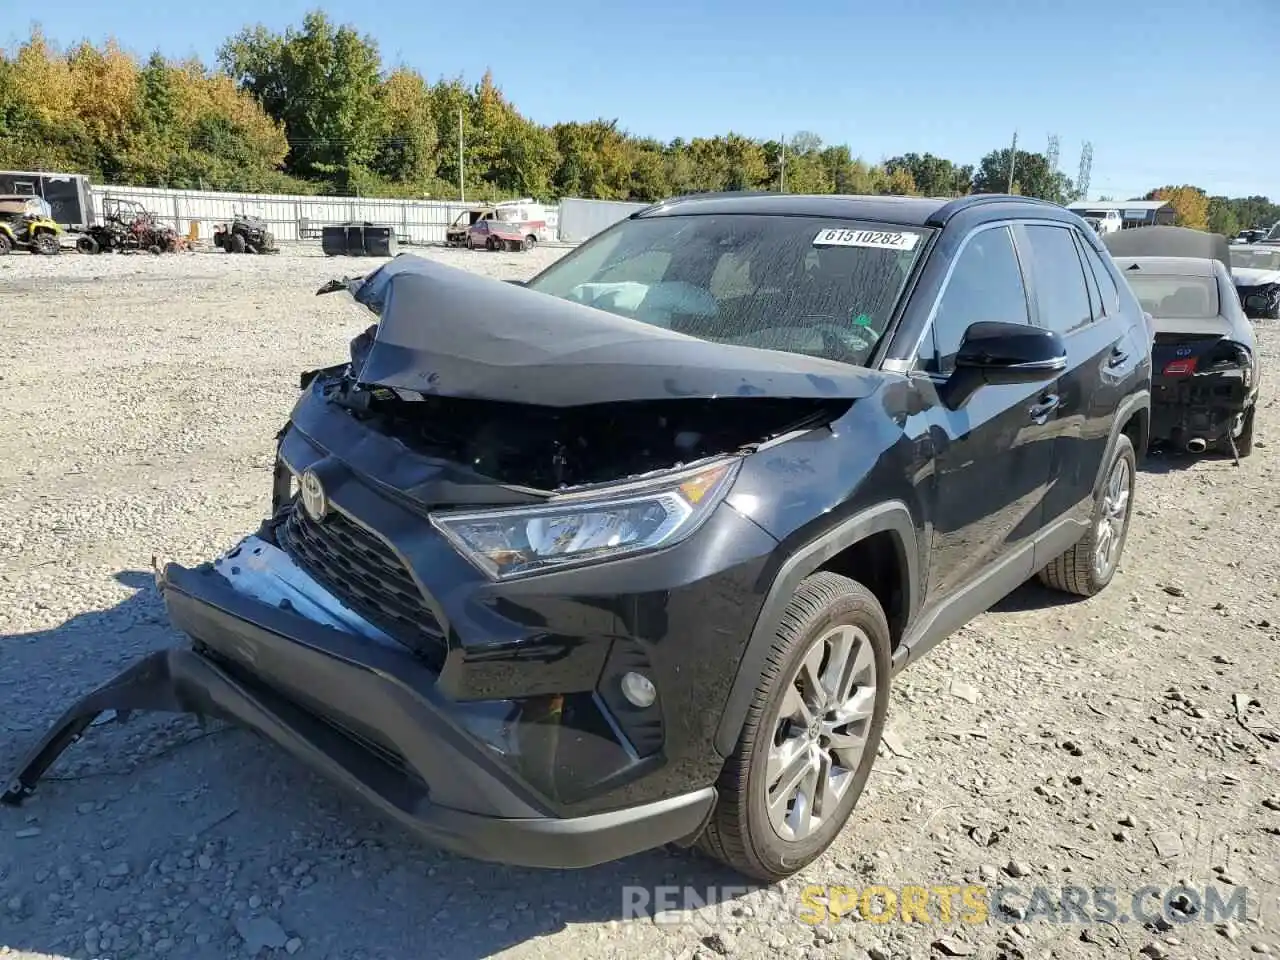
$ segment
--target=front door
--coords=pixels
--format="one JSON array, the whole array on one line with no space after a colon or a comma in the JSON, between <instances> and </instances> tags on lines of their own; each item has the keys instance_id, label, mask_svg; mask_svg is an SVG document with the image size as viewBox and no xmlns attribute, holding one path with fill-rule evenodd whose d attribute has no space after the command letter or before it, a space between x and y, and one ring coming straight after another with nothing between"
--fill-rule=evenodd
<instances>
[{"instance_id":1,"label":"front door","mask_svg":"<svg viewBox=\"0 0 1280 960\"><path fill-rule=\"evenodd\" d=\"M1058 385L1052 376L1041 383L981 386L955 411L938 401L928 411L935 455L930 511L933 527L927 604L940 603L982 580L993 587L997 582L1011 589L1033 574L1033 538L1040 526L1043 499L1050 482ZM1027 285L1009 226L981 226L960 249L953 271L940 295L918 364L936 390L952 371L955 354L968 325L981 321L1032 323Z\"/></svg>"}]
</instances>

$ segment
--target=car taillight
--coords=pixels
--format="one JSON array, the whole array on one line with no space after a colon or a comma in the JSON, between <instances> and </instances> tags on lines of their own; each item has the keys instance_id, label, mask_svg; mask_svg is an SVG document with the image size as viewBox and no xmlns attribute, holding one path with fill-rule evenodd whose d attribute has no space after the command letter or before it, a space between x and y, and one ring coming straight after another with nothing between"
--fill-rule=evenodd
<instances>
[{"instance_id":1,"label":"car taillight","mask_svg":"<svg viewBox=\"0 0 1280 960\"><path fill-rule=\"evenodd\" d=\"M1163 370L1163 374L1169 376L1185 376L1194 373L1196 368L1196 358L1194 357L1173 360L1166 364Z\"/></svg>"}]
</instances>

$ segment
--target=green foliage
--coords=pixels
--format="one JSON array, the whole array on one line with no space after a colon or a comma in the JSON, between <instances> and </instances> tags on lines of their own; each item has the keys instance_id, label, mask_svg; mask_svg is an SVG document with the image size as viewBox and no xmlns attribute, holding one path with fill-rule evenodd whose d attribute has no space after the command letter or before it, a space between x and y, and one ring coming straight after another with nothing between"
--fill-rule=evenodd
<instances>
[{"instance_id":1,"label":"green foliage","mask_svg":"<svg viewBox=\"0 0 1280 960\"><path fill-rule=\"evenodd\" d=\"M1037 198L1065 204L1075 199L1073 182L1059 171L1051 169L1044 154L1018 150L1013 160L1013 194ZM1011 148L993 151L982 158L973 177L973 190L977 193L1008 193L1011 164Z\"/></svg>"},{"instance_id":2,"label":"green foliage","mask_svg":"<svg viewBox=\"0 0 1280 960\"><path fill-rule=\"evenodd\" d=\"M611 118L540 125L521 114L488 73L472 85L457 77L430 81L404 65L385 70L376 42L314 9L296 26L277 33L261 25L247 26L218 48L216 72L196 61L172 62L157 51L141 64L110 41L99 48L84 42L64 52L53 49L38 28L12 51L0 50L0 168L76 170L103 181L183 188L400 197L457 198L461 172L468 200L486 201L525 196L546 200L567 196L652 202L673 195L730 190L949 197L975 192L1005 192L1009 187L1010 149L997 149L970 166L928 153L905 153L876 164L860 158L846 145L824 144L817 134L802 130L786 141L756 140L736 132L664 142L632 135ZM1151 191L1172 201L1180 223L1227 233L1280 220L1280 207L1265 197L1210 197L1187 185ZM1014 158L1013 192L1062 203L1077 199L1073 183L1038 153L1019 150Z\"/></svg>"}]
</instances>

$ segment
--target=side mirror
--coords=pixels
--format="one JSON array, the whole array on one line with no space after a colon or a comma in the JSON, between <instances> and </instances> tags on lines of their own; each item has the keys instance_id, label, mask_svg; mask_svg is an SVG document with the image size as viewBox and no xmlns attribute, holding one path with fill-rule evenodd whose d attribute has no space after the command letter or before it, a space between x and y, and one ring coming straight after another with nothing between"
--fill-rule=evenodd
<instances>
[{"instance_id":1,"label":"side mirror","mask_svg":"<svg viewBox=\"0 0 1280 960\"><path fill-rule=\"evenodd\" d=\"M955 357L955 368L944 388L943 400L951 408L957 408L982 385L1029 383L1044 381L1065 370L1067 366L1066 347L1060 335L1053 331L1031 325L1000 322L977 322L968 327Z\"/></svg>"}]
</instances>

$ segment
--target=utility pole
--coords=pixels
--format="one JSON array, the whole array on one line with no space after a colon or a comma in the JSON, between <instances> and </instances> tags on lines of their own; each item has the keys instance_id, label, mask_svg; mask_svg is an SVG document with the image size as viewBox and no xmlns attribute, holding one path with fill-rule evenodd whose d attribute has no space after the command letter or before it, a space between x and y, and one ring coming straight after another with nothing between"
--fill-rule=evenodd
<instances>
[{"instance_id":1,"label":"utility pole","mask_svg":"<svg viewBox=\"0 0 1280 960\"><path fill-rule=\"evenodd\" d=\"M463 119L463 107L459 106L459 178L460 202L465 202L465 173Z\"/></svg>"},{"instance_id":2,"label":"utility pole","mask_svg":"<svg viewBox=\"0 0 1280 960\"><path fill-rule=\"evenodd\" d=\"M1010 160L1007 189L1006 192L1012 194L1016 161L1017 143L1017 132L1015 129L1010 152Z\"/></svg>"},{"instance_id":3,"label":"utility pole","mask_svg":"<svg viewBox=\"0 0 1280 960\"><path fill-rule=\"evenodd\" d=\"M784 133L781 143L780 178L780 193L786 193L785 184L786 148L786 137Z\"/></svg>"}]
</instances>

